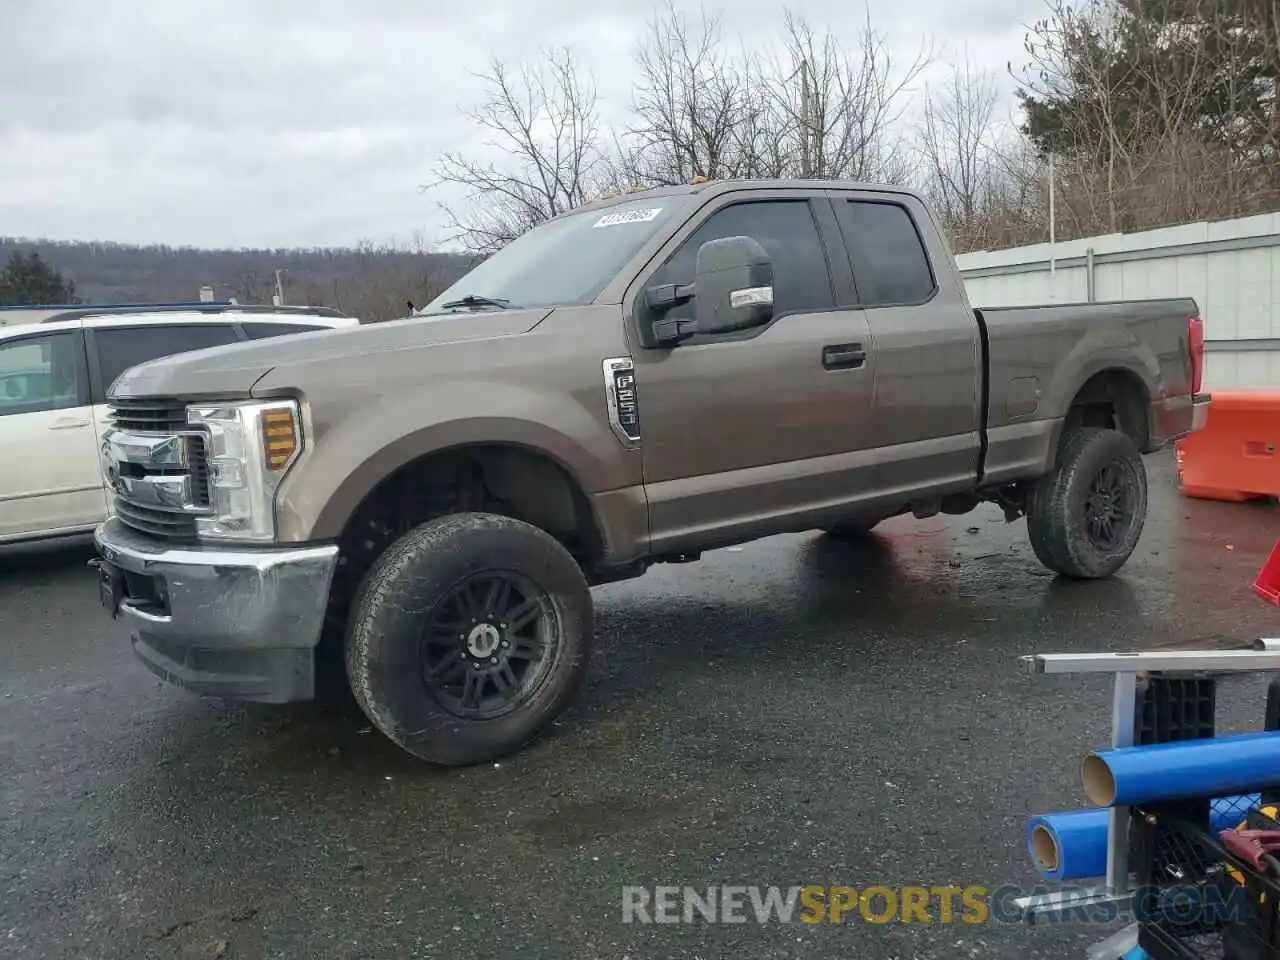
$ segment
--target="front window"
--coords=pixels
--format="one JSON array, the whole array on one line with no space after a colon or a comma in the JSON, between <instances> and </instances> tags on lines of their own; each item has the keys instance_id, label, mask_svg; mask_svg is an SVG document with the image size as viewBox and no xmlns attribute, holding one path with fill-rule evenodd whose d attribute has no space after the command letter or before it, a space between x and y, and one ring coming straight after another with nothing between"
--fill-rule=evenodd
<instances>
[{"instance_id":1,"label":"front window","mask_svg":"<svg viewBox=\"0 0 1280 960\"><path fill-rule=\"evenodd\" d=\"M450 288L421 309L420 314L438 314L446 311L445 305L473 297L476 307L497 306L513 308L588 304L658 230L662 229L690 199L682 195L668 195L642 199L555 219L526 232L456 282Z\"/></svg>"}]
</instances>

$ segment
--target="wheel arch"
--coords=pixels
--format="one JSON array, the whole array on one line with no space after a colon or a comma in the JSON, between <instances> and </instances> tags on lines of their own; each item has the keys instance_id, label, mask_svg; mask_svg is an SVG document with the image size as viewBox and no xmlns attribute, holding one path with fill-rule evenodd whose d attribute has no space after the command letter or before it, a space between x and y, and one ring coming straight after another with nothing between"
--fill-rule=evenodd
<instances>
[{"instance_id":1,"label":"wheel arch","mask_svg":"<svg viewBox=\"0 0 1280 960\"><path fill-rule=\"evenodd\" d=\"M1093 371L1074 391L1055 432L1051 448L1053 459L1050 468L1056 465L1063 437L1077 427L1099 427L1118 430L1133 440L1140 452L1150 452L1152 444L1150 388L1141 375L1129 367L1116 365Z\"/></svg>"}]
</instances>

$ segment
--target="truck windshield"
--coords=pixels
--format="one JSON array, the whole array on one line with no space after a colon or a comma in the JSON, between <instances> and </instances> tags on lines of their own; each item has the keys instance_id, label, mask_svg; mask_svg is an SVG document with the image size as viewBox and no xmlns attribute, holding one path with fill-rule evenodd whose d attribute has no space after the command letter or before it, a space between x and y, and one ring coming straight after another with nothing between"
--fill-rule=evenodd
<instances>
[{"instance_id":1,"label":"truck windshield","mask_svg":"<svg viewBox=\"0 0 1280 960\"><path fill-rule=\"evenodd\" d=\"M460 304L459 309L493 309L577 305L589 303L640 248L688 199L682 195L647 198L552 220L525 233L480 264L419 311L418 315L447 313L446 304Z\"/></svg>"}]
</instances>

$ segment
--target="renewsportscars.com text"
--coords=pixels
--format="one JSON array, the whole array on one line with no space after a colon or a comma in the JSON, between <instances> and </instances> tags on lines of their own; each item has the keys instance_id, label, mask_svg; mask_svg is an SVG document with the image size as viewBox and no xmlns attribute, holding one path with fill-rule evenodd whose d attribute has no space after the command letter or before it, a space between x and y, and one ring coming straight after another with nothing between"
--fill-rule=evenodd
<instances>
[{"instance_id":1,"label":"renewsportscars.com text","mask_svg":"<svg viewBox=\"0 0 1280 960\"><path fill-rule=\"evenodd\" d=\"M781 923L834 924L858 922L877 924L897 923L946 924L1024 923L1026 915L1015 901L1027 897L1096 892L1096 888L1026 887L1011 884L992 888L981 885L872 885L863 887L810 885L785 887L753 885L622 887L622 922L645 924L738 923ZM1109 925L1121 921L1149 920L1157 915L1177 924L1203 921L1210 910L1217 919L1226 919L1249 906L1248 894L1242 887L1229 894L1189 885L1185 887L1137 888L1129 903L1093 902L1056 915L1046 914L1038 921Z\"/></svg>"}]
</instances>

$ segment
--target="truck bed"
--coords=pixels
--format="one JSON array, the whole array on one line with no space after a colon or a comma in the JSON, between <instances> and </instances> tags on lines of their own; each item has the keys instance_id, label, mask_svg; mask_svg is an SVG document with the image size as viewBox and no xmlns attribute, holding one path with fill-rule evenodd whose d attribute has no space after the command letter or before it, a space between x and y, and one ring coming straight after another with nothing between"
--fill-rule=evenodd
<instances>
[{"instance_id":1,"label":"truck bed","mask_svg":"<svg viewBox=\"0 0 1280 960\"><path fill-rule=\"evenodd\" d=\"M1159 299L1072 303L974 309L983 342L985 377L983 448L980 467L983 486L1035 473L1039 465L1050 462L1066 412L1081 389L1096 391L1128 390L1155 403L1144 453L1156 449L1180 429L1181 417L1190 418L1192 373L1188 347L1189 320L1200 312L1193 298Z\"/></svg>"}]
</instances>

